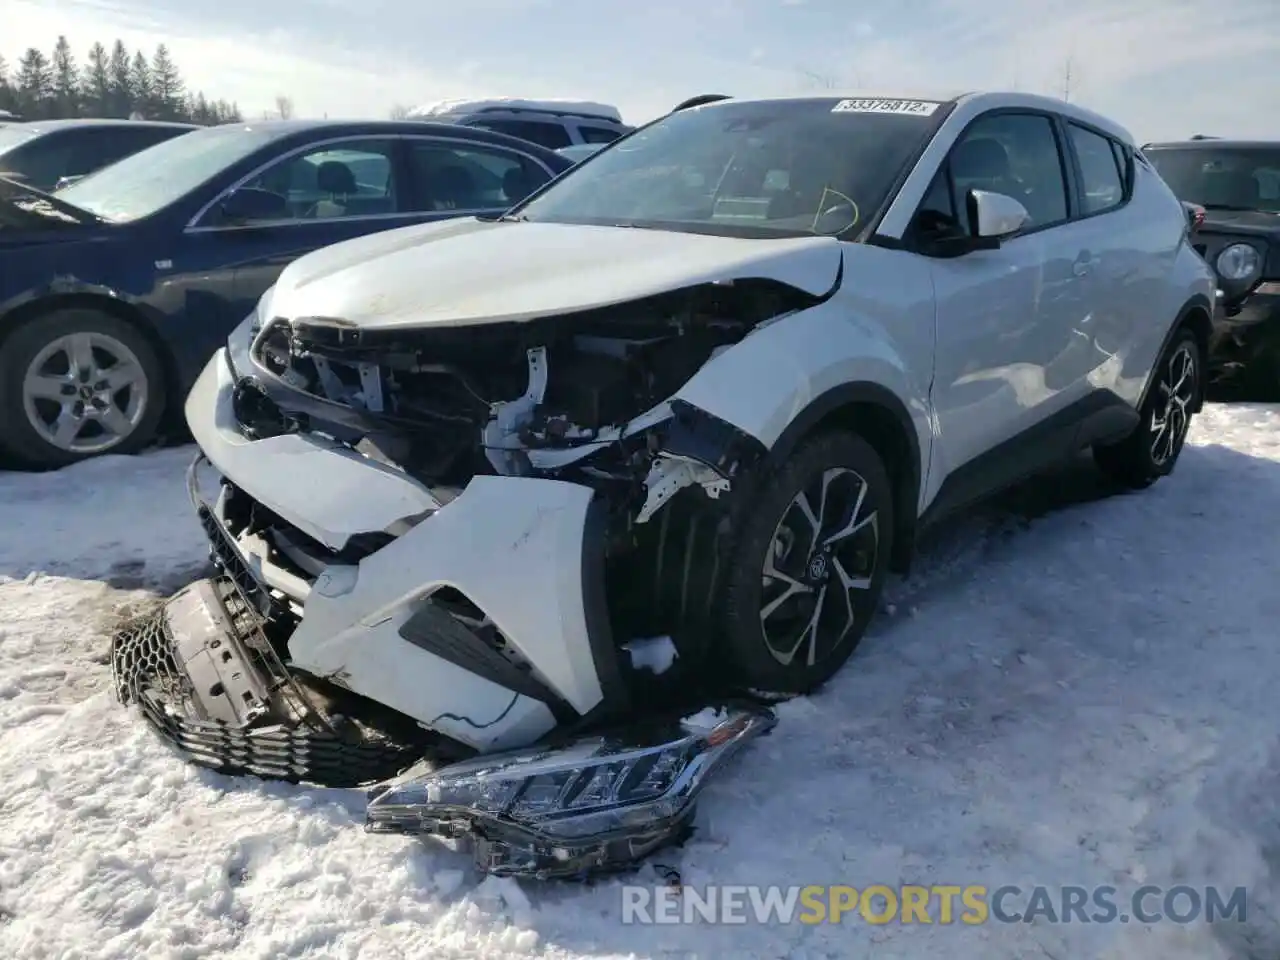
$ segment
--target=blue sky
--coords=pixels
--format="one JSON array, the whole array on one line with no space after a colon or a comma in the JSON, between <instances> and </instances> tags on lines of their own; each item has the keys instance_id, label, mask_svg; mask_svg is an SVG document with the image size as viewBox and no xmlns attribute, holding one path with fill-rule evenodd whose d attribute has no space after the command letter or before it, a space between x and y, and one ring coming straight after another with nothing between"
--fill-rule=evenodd
<instances>
[{"instance_id":1,"label":"blue sky","mask_svg":"<svg viewBox=\"0 0 1280 960\"><path fill-rule=\"evenodd\" d=\"M6 0L0 50L12 63L28 45L49 49L63 32L80 56L94 40L120 38L132 47L168 43L191 86L239 103L247 116L261 115L283 93L302 116L385 116L394 104L411 105L449 97L490 95L568 97L615 103L630 122L644 122L695 92L721 92L740 96L797 93L822 89L885 94L1010 88L1061 95L1070 63L1070 98L1115 118L1142 140L1202 133L1280 137L1280 0L1233 0L1229 4L1189 0L887 0L879 5L840 0L274 0Z\"/></svg>"}]
</instances>

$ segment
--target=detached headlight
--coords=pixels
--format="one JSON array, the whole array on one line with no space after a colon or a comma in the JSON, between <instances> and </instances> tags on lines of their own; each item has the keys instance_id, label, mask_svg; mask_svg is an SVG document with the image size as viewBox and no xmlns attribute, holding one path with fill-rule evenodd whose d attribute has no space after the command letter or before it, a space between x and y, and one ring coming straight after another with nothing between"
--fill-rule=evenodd
<instances>
[{"instance_id":1,"label":"detached headlight","mask_svg":"<svg viewBox=\"0 0 1280 960\"><path fill-rule=\"evenodd\" d=\"M654 850L684 838L694 811L694 800L708 777L747 741L771 729L777 721L771 710L753 707L722 712L707 721L698 716L621 736L595 737L559 747L542 747L487 756L431 771L424 764L369 792L366 827L371 832L474 838L477 866L500 875L565 876L629 867Z\"/></svg>"},{"instance_id":2,"label":"detached headlight","mask_svg":"<svg viewBox=\"0 0 1280 960\"><path fill-rule=\"evenodd\" d=\"M1223 279L1234 281L1243 281L1256 274L1261 268L1261 258L1257 248L1245 243L1236 243L1228 246L1219 253L1215 263L1216 270Z\"/></svg>"}]
</instances>

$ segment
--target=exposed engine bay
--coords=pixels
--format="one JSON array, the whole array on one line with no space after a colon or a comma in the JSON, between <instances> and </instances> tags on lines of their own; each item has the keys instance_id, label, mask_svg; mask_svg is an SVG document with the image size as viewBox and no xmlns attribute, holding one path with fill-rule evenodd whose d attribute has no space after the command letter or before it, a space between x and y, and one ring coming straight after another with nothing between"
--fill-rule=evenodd
<instances>
[{"instance_id":1,"label":"exposed engine bay","mask_svg":"<svg viewBox=\"0 0 1280 960\"><path fill-rule=\"evenodd\" d=\"M314 318L265 325L254 341L254 359L279 382L242 383L236 397L238 418L248 436L265 437L298 430L324 430L363 455L415 476L443 501L452 500L476 475L554 477L589 486L606 495L611 511L605 554L614 567L608 592L617 628L629 634L679 634L705 624L690 600L712 595L715 560L710 536L718 515L709 502L726 490L750 445L734 446L733 428L723 424L719 437L706 436L706 416L666 401L709 360L763 323L812 305L820 299L773 280L702 285L612 307L521 323L386 332L358 330L338 320ZM699 486L705 495L685 498L648 524L682 490ZM643 589L636 589L636 563L650 574Z\"/></svg>"}]
</instances>

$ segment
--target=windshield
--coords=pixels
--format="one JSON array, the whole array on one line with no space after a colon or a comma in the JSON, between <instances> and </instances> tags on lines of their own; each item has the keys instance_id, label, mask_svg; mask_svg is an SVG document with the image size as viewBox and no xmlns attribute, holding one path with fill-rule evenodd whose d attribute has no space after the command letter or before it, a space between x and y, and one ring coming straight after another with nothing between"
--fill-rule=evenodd
<instances>
[{"instance_id":1,"label":"windshield","mask_svg":"<svg viewBox=\"0 0 1280 960\"><path fill-rule=\"evenodd\" d=\"M627 226L745 237L839 235L859 226L882 205L901 171L933 133L944 112L942 104L913 101L815 99L719 103L672 114L599 152L512 214L531 221Z\"/></svg>"},{"instance_id":2,"label":"windshield","mask_svg":"<svg viewBox=\"0 0 1280 960\"><path fill-rule=\"evenodd\" d=\"M1280 146L1272 148L1154 148L1144 153L1179 199L1199 204L1209 209L1258 210L1280 214Z\"/></svg>"},{"instance_id":3,"label":"windshield","mask_svg":"<svg viewBox=\"0 0 1280 960\"><path fill-rule=\"evenodd\" d=\"M206 128L172 138L127 157L57 191L58 198L113 222L127 222L149 216L182 197L275 138L277 133L252 126L238 124Z\"/></svg>"}]
</instances>

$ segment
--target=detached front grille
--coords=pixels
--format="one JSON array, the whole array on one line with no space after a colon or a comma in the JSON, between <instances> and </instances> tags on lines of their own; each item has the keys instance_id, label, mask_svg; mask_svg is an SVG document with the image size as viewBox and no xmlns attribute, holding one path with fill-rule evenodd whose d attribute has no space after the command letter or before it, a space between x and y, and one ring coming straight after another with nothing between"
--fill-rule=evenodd
<instances>
[{"instance_id":1,"label":"detached front grille","mask_svg":"<svg viewBox=\"0 0 1280 960\"><path fill-rule=\"evenodd\" d=\"M112 640L112 668L116 697L124 704L137 704L149 724L197 765L224 773L335 787L354 787L389 779L421 756L421 746L397 741L352 723L336 729L317 711L309 708L304 695L289 675L273 676L260 649L265 640L246 604L232 616L217 601L203 601L209 617L190 615L202 609L192 592L236 600L239 592L227 577L196 584L176 595L158 610L125 626ZM190 624L207 621L205 635L176 636L174 623ZM253 636L245 628L246 620L254 624Z\"/></svg>"}]
</instances>

